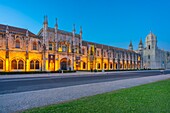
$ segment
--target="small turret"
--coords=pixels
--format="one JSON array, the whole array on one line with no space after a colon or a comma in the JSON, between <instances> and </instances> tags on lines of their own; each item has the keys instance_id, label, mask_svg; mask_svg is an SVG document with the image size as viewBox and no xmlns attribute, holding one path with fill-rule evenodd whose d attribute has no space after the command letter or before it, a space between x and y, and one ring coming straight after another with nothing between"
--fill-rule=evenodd
<instances>
[{"instance_id":1,"label":"small turret","mask_svg":"<svg viewBox=\"0 0 170 113\"><path fill-rule=\"evenodd\" d=\"M48 38L47 40L48 37L47 34L48 36L47 32L48 28L48 17L46 16L44 16L43 29L43 44L47 44L48 46L47 42Z\"/></svg>"},{"instance_id":2,"label":"small turret","mask_svg":"<svg viewBox=\"0 0 170 113\"><path fill-rule=\"evenodd\" d=\"M47 30L48 28L48 17L46 16L44 16L44 20L43 25L44 30Z\"/></svg>"},{"instance_id":3,"label":"small turret","mask_svg":"<svg viewBox=\"0 0 170 113\"><path fill-rule=\"evenodd\" d=\"M82 26L80 26L80 36L82 36L83 31L82 30Z\"/></svg>"},{"instance_id":4,"label":"small turret","mask_svg":"<svg viewBox=\"0 0 170 113\"><path fill-rule=\"evenodd\" d=\"M143 45L142 38L141 38L138 46L138 50L141 51L143 50Z\"/></svg>"},{"instance_id":5,"label":"small turret","mask_svg":"<svg viewBox=\"0 0 170 113\"><path fill-rule=\"evenodd\" d=\"M56 18L55 30L56 29L58 29L58 19Z\"/></svg>"},{"instance_id":6,"label":"small turret","mask_svg":"<svg viewBox=\"0 0 170 113\"><path fill-rule=\"evenodd\" d=\"M44 16L44 24L48 24L48 17L46 16Z\"/></svg>"},{"instance_id":7,"label":"small turret","mask_svg":"<svg viewBox=\"0 0 170 113\"><path fill-rule=\"evenodd\" d=\"M129 50L133 50L132 40L129 45Z\"/></svg>"},{"instance_id":8,"label":"small turret","mask_svg":"<svg viewBox=\"0 0 170 113\"><path fill-rule=\"evenodd\" d=\"M76 31L75 27L75 24L73 24L73 33L74 35Z\"/></svg>"}]
</instances>

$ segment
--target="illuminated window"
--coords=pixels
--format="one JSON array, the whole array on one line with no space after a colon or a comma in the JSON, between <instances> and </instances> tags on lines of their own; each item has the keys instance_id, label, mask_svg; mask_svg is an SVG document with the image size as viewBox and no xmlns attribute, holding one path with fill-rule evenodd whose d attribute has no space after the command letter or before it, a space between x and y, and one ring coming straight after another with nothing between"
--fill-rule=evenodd
<instances>
[{"instance_id":1,"label":"illuminated window","mask_svg":"<svg viewBox=\"0 0 170 113\"><path fill-rule=\"evenodd\" d=\"M33 44L33 50L37 50L37 45L35 41Z\"/></svg>"},{"instance_id":2,"label":"illuminated window","mask_svg":"<svg viewBox=\"0 0 170 113\"><path fill-rule=\"evenodd\" d=\"M34 69L34 61L32 61L34 60L30 61L30 69Z\"/></svg>"},{"instance_id":3,"label":"illuminated window","mask_svg":"<svg viewBox=\"0 0 170 113\"><path fill-rule=\"evenodd\" d=\"M16 40L16 48L20 48L20 41L18 40Z\"/></svg>"},{"instance_id":4,"label":"illuminated window","mask_svg":"<svg viewBox=\"0 0 170 113\"><path fill-rule=\"evenodd\" d=\"M18 65L18 69L24 69L24 62L21 60L19 60Z\"/></svg>"},{"instance_id":5,"label":"illuminated window","mask_svg":"<svg viewBox=\"0 0 170 113\"><path fill-rule=\"evenodd\" d=\"M0 69L3 69L3 60L0 60Z\"/></svg>"},{"instance_id":6,"label":"illuminated window","mask_svg":"<svg viewBox=\"0 0 170 113\"><path fill-rule=\"evenodd\" d=\"M17 69L17 61L16 60L12 60L12 66L11 64L12 68L11 66L12 69Z\"/></svg>"},{"instance_id":7,"label":"illuminated window","mask_svg":"<svg viewBox=\"0 0 170 113\"><path fill-rule=\"evenodd\" d=\"M39 61L37 60L36 62L35 69L39 69Z\"/></svg>"}]
</instances>

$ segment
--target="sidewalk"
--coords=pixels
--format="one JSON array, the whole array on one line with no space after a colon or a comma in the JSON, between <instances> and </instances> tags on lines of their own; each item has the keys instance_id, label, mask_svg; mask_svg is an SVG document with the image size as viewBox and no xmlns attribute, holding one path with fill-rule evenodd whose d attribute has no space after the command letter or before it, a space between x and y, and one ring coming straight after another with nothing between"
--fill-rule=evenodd
<instances>
[{"instance_id":1,"label":"sidewalk","mask_svg":"<svg viewBox=\"0 0 170 113\"><path fill-rule=\"evenodd\" d=\"M140 71L119 71L105 72L84 72L78 71L75 73L48 73L34 74L18 74L4 75L0 75L0 79L5 79L20 78L25 78L40 77L46 77L61 76L72 76L87 75L99 75L101 74L106 75L112 73L129 73L142 72L146 72L157 71L161 71L159 70L144 70L146 71L142 70L143 71L138 70Z\"/></svg>"},{"instance_id":2,"label":"sidewalk","mask_svg":"<svg viewBox=\"0 0 170 113\"><path fill-rule=\"evenodd\" d=\"M90 96L107 92L124 88L127 88L140 85L149 83L162 80L169 79L170 79L170 74L166 74L168 75L161 75L145 77L129 79L120 80L107 82L96 83L80 85L72 86L57 88L48 89L40 90L25 92L16 93L8 94L4 94L0 95L0 113L8 113L15 112L21 110L29 109L35 107L43 106L51 104L54 104L62 102L71 100L76 99L87 96Z\"/></svg>"}]
</instances>

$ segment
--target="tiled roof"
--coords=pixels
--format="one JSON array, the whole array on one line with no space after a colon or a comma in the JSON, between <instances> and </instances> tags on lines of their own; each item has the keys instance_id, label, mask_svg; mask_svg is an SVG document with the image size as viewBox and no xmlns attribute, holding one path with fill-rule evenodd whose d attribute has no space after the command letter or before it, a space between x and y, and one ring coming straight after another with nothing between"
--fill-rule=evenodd
<instances>
[{"instance_id":1,"label":"tiled roof","mask_svg":"<svg viewBox=\"0 0 170 113\"><path fill-rule=\"evenodd\" d=\"M8 26L8 29L10 33L21 34L22 35L26 35L27 29L15 27L1 24L0 25L0 31L2 32L6 32L6 30L7 26ZM36 37L36 35L28 30L28 32L29 36Z\"/></svg>"},{"instance_id":2,"label":"tiled roof","mask_svg":"<svg viewBox=\"0 0 170 113\"><path fill-rule=\"evenodd\" d=\"M88 43L90 45L94 45L98 48L109 49L107 48L112 49L119 50L120 51L124 51L128 52L135 53L134 51L125 49L119 48L112 46L101 44L96 43L87 41L84 41L83 39L82 44L84 46L88 46Z\"/></svg>"}]
</instances>

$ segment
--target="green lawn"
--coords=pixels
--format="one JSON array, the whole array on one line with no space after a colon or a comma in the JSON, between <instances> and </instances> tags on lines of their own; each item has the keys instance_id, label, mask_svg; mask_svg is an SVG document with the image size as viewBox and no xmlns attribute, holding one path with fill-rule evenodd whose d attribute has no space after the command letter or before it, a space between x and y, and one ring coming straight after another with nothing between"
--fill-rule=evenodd
<instances>
[{"instance_id":1,"label":"green lawn","mask_svg":"<svg viewBox=\"0 0 170 113\"><path fill-rule=\"evenodd\" d=\"M115 91L109 93L101 94L95 96L87 97L72 101L60 104L53 105L37 108L31 109L23 112L26 113L170 113L170 79L166 80L149 84L144 85L135 87L132 88Z\"/></svg>"}]
</instances>

